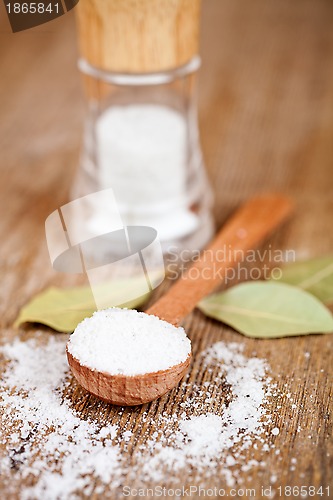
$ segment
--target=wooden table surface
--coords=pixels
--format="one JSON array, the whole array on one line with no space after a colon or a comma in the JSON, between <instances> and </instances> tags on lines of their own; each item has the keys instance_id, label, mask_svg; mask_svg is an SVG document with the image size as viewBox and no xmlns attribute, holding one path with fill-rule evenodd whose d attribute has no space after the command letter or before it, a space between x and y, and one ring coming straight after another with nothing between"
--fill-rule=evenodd
<instances>
[{"instance_id":1,"label":"wooden table surface","mask_svg":"<svg viewBox=\"0 0 333 500\"><path fill-rule=\"evenodd\" d=\"M259 192L274 190L288 194L295 200L297 208L294 219L266 244L278 249L294 249L299 260L332 252L333 179L333 3L329 0L304 0L300 2L281 0L204 0L202 42L203 67L200 76L199 112L203 151L216 196L215 215L218 228L240 202ZM84 107L79 74L76 69L76 52L73 13L44 26L14 35L10 33L7 23L3 18L0 31L0 97L1 121L0 125L1 257L0 321L3 340L12 339L18 333L11 326L21 306L37 292L51 284L66 285L75 282L75 277L65 277L54 272L49 263L44 234L44 222L48 214L68 200L68 192L78 160ZM243 342L247 353L253 351L270 362L272 376L283 393L291 392L296 404L295 410L284 404L273 413L273 425L281 429L274 442L281 451L280 456L270 453L265 455L266 465L251 472L251 478L244 472L239 472L247 488L269 486L272 472L278 476L278 485L332 485L333 454L332 437L332 337L319 335L264 341L243 338L231 329L206 318L196 310L185 322L195 353L218 340ZM187 395L177 390L146 407L150 412L173 411ZM73 404L94 415L94 399L78 388L73 394ZM104 404L103 414L107 422L120 420L116 408ZM123 421L139 421L140 409L125 410ZM186 479L175 470L170 485L182 484ZM31 326L20 330L24 336L33 336L35 329ZM210 483L223 487L223 481L216 475ZM199 373L196 357L192 374ZM198 474L194 482L199 485L203 479ZM297 457L297 465L292 467L291 457ZM10 498L2 487L1 497ZM310 358L304 358L304 352L310 352Z\"/></svg>"}]
</instances>

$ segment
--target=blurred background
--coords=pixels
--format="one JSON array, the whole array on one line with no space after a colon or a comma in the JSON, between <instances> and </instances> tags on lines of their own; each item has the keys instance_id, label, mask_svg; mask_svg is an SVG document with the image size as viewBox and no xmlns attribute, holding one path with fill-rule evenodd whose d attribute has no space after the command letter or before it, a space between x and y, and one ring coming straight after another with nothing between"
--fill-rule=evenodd
<instances>
[{"instance_id":1,"label":"blurred background","mask_svg":"<svg viewBox=\"0 0 333 500\"><path fill-rule=\"evenodd\" d=\"M199 77L199 119L202 146L209 177L215 193L214 214L218 228L239 202L258 192L273 190L289 193L297 200L297 224L293 225L292 245L300 258L328 252L331 248L330 223L333 212L333 3L329 0L305 0L301 2L266 0L203 0L201 40L202 66ZM34 29L12 34L4 9L1 5L0 50L1 79L0 84L1 119L0 126L1 230L3 253L22 255L25 241L29 237L29 252L25 254L26 263L34 255L42 254L42 262L47 262L44 244L44 222L47 215L67 201L69 190L78 162L85 108L82 84L78 70L74 12ZM33 259L32 265L38 266L38 259Z\"/></svg>"}]
</instances>

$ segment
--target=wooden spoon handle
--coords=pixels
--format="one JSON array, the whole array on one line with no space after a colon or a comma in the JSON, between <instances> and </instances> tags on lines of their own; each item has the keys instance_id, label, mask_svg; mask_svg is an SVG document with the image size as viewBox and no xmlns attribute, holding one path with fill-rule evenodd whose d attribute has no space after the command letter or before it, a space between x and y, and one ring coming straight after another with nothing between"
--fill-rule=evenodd
<instances>
[{"instance_id":1,"label":"wooden spoon handle","mask_svg":"<svg viewBox=\"0 0 333 500\"><path fill-rule=\"evenodd\" d=\"M146 312L157 316L175 325L179 325L184 318L192 311L201 299L213 291L224 279L228 270L244 259L245 252L256 247L270 234L291 214L293 207L292 202L284 196L271 194L254 198L246 203L237 211L220 231L209 246L184 274L170 290L151 307Z\"/></svg>"}]
</instances>

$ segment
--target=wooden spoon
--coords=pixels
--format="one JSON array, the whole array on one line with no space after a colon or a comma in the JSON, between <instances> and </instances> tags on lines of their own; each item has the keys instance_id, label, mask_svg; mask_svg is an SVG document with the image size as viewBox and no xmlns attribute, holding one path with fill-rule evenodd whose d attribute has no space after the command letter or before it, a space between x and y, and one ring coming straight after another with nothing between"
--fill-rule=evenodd
<instances>
[{"instance_id":1,"label":"wooden spoon","mask_svg":"<svg viewBox=\"0 0 333 500\"><path fill-rule=\"evenodd\" d=\"M198 302L214 290L220 283L228 269L232 268L240 261L247 250L254 248L280 225L291 213L293 206L289 199L280 195L267 195L255 198L246 203L234 214L201 256L165 295L146 311L147 314L152 314L177 326L195 307ZM115 375L90 369L82 364L70 354L67 346L67 358L73 374L81 386L94 395L103 400L116 405L136 405L146 403L161 396L177 385L186 372L190 362L191 355L183 362L164 370L133 376ZM222 259L221 251L225 250Z\"/></svg>"}]
</instances>

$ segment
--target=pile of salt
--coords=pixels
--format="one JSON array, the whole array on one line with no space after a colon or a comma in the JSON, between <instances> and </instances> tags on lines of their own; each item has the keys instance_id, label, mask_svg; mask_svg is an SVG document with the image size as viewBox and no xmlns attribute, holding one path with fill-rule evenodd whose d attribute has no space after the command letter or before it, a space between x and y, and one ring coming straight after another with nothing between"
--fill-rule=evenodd
<instances>
[{"instance_id":1,"label":"pile of salt","mask_svg":"<svg viewBox=\"0 0 333 500\"><path fill-rule=\"evenodd\" d=\"M160 239L164 240L181 237L194 231L198 225L197 216L188 209L187 190L187 127L183 116L177 111L165 106L149 104L135 104L126 106L111 106L97 119L96 128L97 153L99 169L99 183L102 189L111 187L114 191L124 223L128 225L148 225L157 229Z\"/></svg>"},{"instance_id":2,"label":"pile of salt","mask_svg":"<svg viewBox=\"0 0 333 500\"><path fill-rule=\"evenodd\" d=\"M183 328L174 326L158 317L134 310L130 310L115 308L111 308L95 312L93 316L82 321L71 336L67 348L74 358L78 359L82 365L95 370L115 375L121 374L130 376L160 371L184 362L191 353L191 343Z\"/></svg>"}]
</instances>

